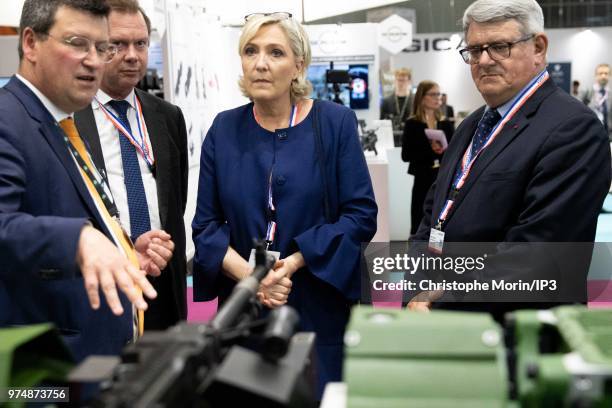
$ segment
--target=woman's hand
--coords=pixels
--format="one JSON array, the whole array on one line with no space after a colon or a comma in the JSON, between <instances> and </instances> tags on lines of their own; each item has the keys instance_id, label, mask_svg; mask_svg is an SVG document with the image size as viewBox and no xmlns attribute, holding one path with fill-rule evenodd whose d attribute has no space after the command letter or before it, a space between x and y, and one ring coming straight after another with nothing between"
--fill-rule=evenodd
<instances>
[{"instance_id":1,"label":"woman's hand","mask_svg":"<svg viewBox=\"0 0 612 408\"><path fill-rule=\"evenodd\" d=\"M259 290L257 294L258 298L262 304L270 308L276 308L286 304L292 285L292 281L277 270L270 270L267 276L262 281L260 284Z\"/></svg>"},{"instance_id":2,"label":"woman's hand","mask_svg":"<svg viewBox=\"0 0 612 408\"><path fill-rule=\"evenodd\" d=\"M262 281L260 285L260 289L258 293L259 300L266 306L272 308L280 307L286 303L289 294L291 290L292 283L291 278L295 272L305 265L304 258L300 252L296 252L288 257L277 261L274 267Z\"/></svg>"},{"instance_id":3,"label":"woman's hand","mask_svg":"<svg viewBox=\"0 0 612 408\"><path fill-rule=\"evenodd\" d=\"M285 258L277 261L274 267L275 270L279 270L283 271L285 276L287 276L290 280L294 273L302 267L305 266L305 262L301 252L297 252Z\"/></svg>"},{"instance_id":4,"label":"woman's hand","mask_svg":"<svg viewBox=\"0 0 612 408\"><path fill-rule=\"evenodd\" d=\"M431 144L431 148L434 153L438 154L442 154L444 151L444 149L442 145L439 141L432 141Z\"/></svg>"}]
</instances>

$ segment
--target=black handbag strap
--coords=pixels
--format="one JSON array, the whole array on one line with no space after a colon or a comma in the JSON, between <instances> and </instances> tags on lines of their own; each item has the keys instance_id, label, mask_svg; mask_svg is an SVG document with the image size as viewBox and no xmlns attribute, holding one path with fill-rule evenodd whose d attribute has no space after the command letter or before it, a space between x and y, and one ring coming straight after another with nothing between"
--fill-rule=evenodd
<instances>
[{"instance_id":1,"label":"black handbag strap","mask_svg":"<svg viewBox=\"0 0 612 408\"><path fill-rule=\"evenodd\" d=\"M313 102L313 127L315 139L316 157L322 177L324 198L324 211L326 220L328 223L332 223L329 197L328 182L325 170L325 159L322 140L321 131L319 123L319 105L318 100L314 99Z\"/></svg>"}]
</instances>

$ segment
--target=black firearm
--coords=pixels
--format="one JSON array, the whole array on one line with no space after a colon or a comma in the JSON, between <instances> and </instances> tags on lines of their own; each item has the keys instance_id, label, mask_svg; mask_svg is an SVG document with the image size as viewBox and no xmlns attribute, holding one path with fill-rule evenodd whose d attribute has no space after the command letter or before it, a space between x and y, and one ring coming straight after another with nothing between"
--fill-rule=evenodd
<instances>
[{"instance_id":1,"label":"black firearm","mask_svg":"<svg viewBox=\"0 0 612 408\"><path fill-rule=\"evenodd\" d=\"M369 151L373 151L377 155L377 151L376 146L377 140L376 129L366 130L366 124L365 120L361 119L358 122L361 130L360 141L362 148L363 152Z\"/></svg>"},{"instance_id":2,"label":"black firearm","mask_svg":"<svg viewBox=\"0 0 612 408\"><path fill-rule=\"evenodd\" d=\"M214 407L237 406L266 407L315 407L314 382L316 377L311 364L314 359L314 333L295 333L298 321L297 313L287 305L276 309L263 318L259 318L260 305L255 301L260 282L276 261L266 253L264 242L256 244L256 265L252 275L239 282L209 325L181 323L163 332L148 332L136 343L125 347L119 362L117 357L97 357L88 359L73 371L69 378L74 385L94 380L100 382L101 392L85 406L95 407Z\"/></svg>"}]
</instances>

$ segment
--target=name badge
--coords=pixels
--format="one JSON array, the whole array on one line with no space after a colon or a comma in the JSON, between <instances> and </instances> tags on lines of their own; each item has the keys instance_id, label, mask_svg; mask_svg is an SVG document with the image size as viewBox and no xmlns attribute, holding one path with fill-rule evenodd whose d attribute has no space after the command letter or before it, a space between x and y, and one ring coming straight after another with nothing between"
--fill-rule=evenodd
<instances>
[{"instance_id":1,"label":"name badge","mask_svg":"<svg viewBox=\"0 0 612 408\"><path fill-rule=\"evenodd\" d=\"M250 253L249 259L248 261L250 266L254 268L255 266L255 249L253 248ZM275 260L281 259L280 258L280 252L276 251L267 251L267 254L274 256Z\"/></svg>"},{"instance_id":2,"label":"name badge","mask_svg":"<svg viewBox=\"0 0 612 408\"><path fill-rule=\"evenodd\" d=\"M428 246L429 250L437 254L442 254L445 233L440 230L435 228L431 228L430 233L430 237Z\"/></svg>"}]
</instances>

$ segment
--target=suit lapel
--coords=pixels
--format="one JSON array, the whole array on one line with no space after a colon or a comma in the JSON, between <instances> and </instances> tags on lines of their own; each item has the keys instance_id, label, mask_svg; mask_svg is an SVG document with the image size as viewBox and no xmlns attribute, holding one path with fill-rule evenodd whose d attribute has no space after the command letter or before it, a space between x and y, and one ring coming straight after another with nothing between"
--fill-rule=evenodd
<instances>
[{"instance_id":1,"label":"suit lapel","mask_svg":"<svg viewBox=\"0 0 612 408\"><path fill-rule=\"evenodd\" d=\"M453 208L452 212L455 212L469 192L472 187L498 155L502 153L515 138L529 126L530 118L537 110L543 100L553 92L556 88L553 82L549 79L534 93L516 113L512 119L507 123L490 146L483 151L474 164L468 178L465 183L453 204ZM478 121L482 115L481 111L479 117L476 114ZM468 145L466 145L461 153L463 154ZM476 125L475 123L472 132L474 131Z\"/></svg>"},{"instance_id":2,"label":"suit lapel","mask_svg":"<svg viewBox=\"0 0 612 408\"><path fill-rule=\"evenodd\" d=\"M93 215L99 225L106 229L104 222L95 205L78 169L63 139L64 134L59 125L40 101L24 83L14 77L10 81L5 88L15 95L22 103L34 121L38 122L40 133L49 145L62 164L84 204Z\"/></svg>"},{"instance_id":3,"label":"suit lapel","mask_svg":"<svg viewBox=\"0 0 612 408\"><path fill-rule=\"evenodd\" d=\"M79 133L86 143L87 146L95 165L102 173L105 179L107 179L104 158L101 146L99 134L91 103L83 110L75 113L75 123L79 131Z\"/></svg>"},{"instance_id":4,"label":"suit lapel","mask_svg":"<svg viewBox=\"0 0 612 408\"><path fill-rule=\"evenodd\" d=\"M135 90L142 107L144 119L150 139L155 161L155 168L154 173L156 182L160 220L163 229L167 224L168 202L168 195L170 190L170 186L173 181L170 178L170 172L166 171L170 166L168 138L169 132L165 122L162 112L159 112L159 106L156 101L155 98L138 90Z\"/></svg>"}]
</instances>

